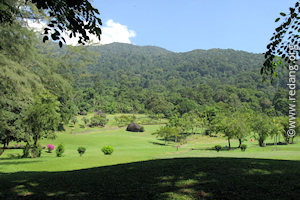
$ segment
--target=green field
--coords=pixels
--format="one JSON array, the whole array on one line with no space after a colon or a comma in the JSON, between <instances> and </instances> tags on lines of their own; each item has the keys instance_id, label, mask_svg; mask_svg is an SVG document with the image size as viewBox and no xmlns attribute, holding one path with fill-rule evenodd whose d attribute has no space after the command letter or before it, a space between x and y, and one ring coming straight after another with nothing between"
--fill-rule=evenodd
<instances>
[{"instance_id":1,"label":"green field","mask_svg":"<svg viewBox=\"0 0 300 200\"><path fill-rule=\"evenodd\" d=\"M66 131L59 133L55 140L43 140L39 143L45 146L50 143L56 146L61 143L65 144L66 150L63 157L56 157L55 152L49 154L44 149L41 157L33 159L27 158L21 159L16 156L22 154L22 149L8 149L0 158L0 199L134 199L298 199L300 194L300 147L299 138L295 139L295 144L259 147L256 141L252 142L249 140L245 142L248 146L247 150L241 153L240 149L224 150L217 152L212 149L216 144L227 145L227 140L222 137L213 137L198 135L189 136L187 143L183 145L177 150L174 143L170 142L165 146L163 141L150 134L162 125L144 125L146 132L140 133L127 132L124 127L118 128L113 123L113 116L108 116L110 122L106 128L83 128L81 120L73 127L67 127ZM114 153L109 156L103 154L100 149L106 145L114 146ZM86 152L81 158L76 150L80 146L86 147ZM233 139L232 146L236 147L239 143ZM271 138L268 142L272 142Z\"/></svg>"}]
</instances>

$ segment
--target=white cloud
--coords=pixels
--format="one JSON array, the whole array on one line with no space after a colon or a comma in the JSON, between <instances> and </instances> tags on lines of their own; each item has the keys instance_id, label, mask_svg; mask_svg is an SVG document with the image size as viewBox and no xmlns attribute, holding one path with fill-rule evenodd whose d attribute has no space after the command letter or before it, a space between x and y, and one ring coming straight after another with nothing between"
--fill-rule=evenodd
<instances>
[{"instance_id":1,"label":"white cloud","mask_svg":"<svg viewBox=\"0 0 300 200\"><path fill-rule=\"evenodd\" d=\"M116 42L127 43L131 43L130 38L135 37L136 35L135 31L131 30L128 29L126 25L123 25L119 23L115 22L111 19L106 22L106 26L102 28L102 34L100 43L102 44L106 44Z\"/></svg>"},{"instance_id":2,"label":"white cloud","mask_svg":"<svg viewBox=\"0 0 300 200\"><path fill-rule=\"evenodd\" d=\"M117 22L115 22L111 19L110 19L106 22L105 26L101 27L102 33L100 43L97 37L88 33L88 35L90 38L90 42L92 45L96 45L107 44L115 42L126 43L131 43L130 38L132 38L136 36L136 35L135 31L131 30L128 29L126 25L123 25ZM43 22L39 22L30 20L26 20L28 27L34 30L39 32L43 32L43 27L44 29L47 25ZM74 38L74 37L70 38L68 37L69 33L63 33L64 38L66 39L66 43L69 45L76 46L78 41L78 37Z\"/></svg>"}]
</instances>

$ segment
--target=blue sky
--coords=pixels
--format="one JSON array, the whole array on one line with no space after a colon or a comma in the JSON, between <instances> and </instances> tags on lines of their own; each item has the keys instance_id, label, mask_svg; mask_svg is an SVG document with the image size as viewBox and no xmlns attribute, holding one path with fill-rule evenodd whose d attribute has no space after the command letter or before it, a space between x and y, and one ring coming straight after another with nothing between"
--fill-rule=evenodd
<instances>
[{"instance_id":1,"label":"blue sky","mask_svg":"<svg viewBox=\"0 0 300 200\"><path fill-rule=\"evenodd\" d=\"M259 53L265 52L269 40L271 36L278 24L274 22L281 12L287 12L289 7L294 6L297 0L184 0L95 0L91 3L100 11L100 17L103 23L103 40L107 43L115 41L124 42L140 45L152 45L161 47L176 52L184 52L196 49L207 49L216 48L242 50L250 52Z\"/></svg>"}]
</instances>

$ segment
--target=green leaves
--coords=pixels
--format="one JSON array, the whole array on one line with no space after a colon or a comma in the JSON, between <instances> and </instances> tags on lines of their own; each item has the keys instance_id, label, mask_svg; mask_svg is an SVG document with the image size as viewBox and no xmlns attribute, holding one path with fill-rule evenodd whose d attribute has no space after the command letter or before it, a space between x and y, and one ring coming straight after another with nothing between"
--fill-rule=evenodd
<instances>
[{"instance_id":1,"label":"green leaves","mask_svg":"<svg viewBox=\"0 0 300 200\"><path fill-rule=\"evenodd\" d=\"M44 43L49 39L48 36L44 36L43 39L43 43Z\"/></svg>"},{"instance_id":2,"label":"green leaves","mask_svg":"<svg viewBox=\"0 0 300 200\"><path fill-rule=\"evenodd\" d=\"M265 54L265 61L261 70L261 74L263 75L263 79L266 79L266 76L270 78L271 82L273 81L273 77L277 77L277 73L274 72L276 65L282 63L276 63L275 66L273 60L276 56L280 56L282 60L284 60L286 64L292 63L291 62L288 57L289 54L287 46L291 45L295 45L299 44L299 36L292 33L299 32L299 27L298 18L300 11L299 2L297 2L294 8L289 8L290 12L289 14L282 12L279 14L284 17L284 21L281 25L276 28L274 33L270 40L270 42L267 46L267 51ZM296 57L299 57L299 51L295 51ZM280 20L280 16L274 20L277 22Z\"/></svg>"},{"instance_id":3,"label":"green leaves","mask_svg":"<svg viewBox=\"0 0 300 200\"><path fill-rule=\"evenodd\" d=\"M279 14L282 16L286 16L286 14L282 12Z\"/></svg>"}]
</instances>

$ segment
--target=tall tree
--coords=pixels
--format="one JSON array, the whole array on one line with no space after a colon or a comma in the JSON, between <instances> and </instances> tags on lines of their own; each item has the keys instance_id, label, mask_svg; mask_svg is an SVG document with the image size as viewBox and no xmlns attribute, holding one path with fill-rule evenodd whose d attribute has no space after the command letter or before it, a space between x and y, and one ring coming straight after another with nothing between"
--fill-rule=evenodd
<instances>
[{"instance_id":1,"label":"tall tree","mask_svg":"<svg viewBox=\"0 0 300 200\"><path fill-rule=\"evenodd\" d=\"M60 116L58 112L59 108L59 103L56 98L56 97L46 92L41 94L36 97L32 106L27 111L24 119L25 141L33 146L33 148L37 148L37 144L39 140L43 138L47 138L54 135L54 131L58 128L58 125L60 120Z\"/></svg>"},{"instance_id":2,"label":"tall tree","mask_svg":"<svg viewBox=\"0 0 300 200\"><path fill-rule=\"evenodd\" d=\"M265 114L260 114L256 113L256 114L252 116L251 123L251 127L252 131L257 135L254 136L256 136L259 142L259 146L263 147L264 145L265 147L265 142L266 138L270 135L272 128L272 122L270 118Z\"/></svg>"}]
</instances>

